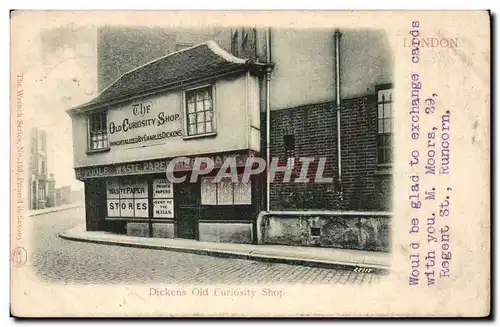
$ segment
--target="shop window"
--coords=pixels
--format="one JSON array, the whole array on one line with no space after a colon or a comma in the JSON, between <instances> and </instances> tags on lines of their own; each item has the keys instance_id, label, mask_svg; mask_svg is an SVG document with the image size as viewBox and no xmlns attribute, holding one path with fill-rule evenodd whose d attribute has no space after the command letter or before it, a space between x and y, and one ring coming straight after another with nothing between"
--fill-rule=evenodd
<instances>
[{"instance_id":1,"label":"shop window","mask_svg":"<svg viewBox=\"0 0 500 327\"><path fill-rule=\"evenodd\" d=\"M215 132L214 123L214 111L213 106L214 106L212 85L191 90L185 91L186 107L186 127L188 136L211 134Z\"/></svg>"},{"instance_id":2,"label":"shop window","mask_svg":"<svg viewBox=\"0 0 500 327\"><path fill-rule=\"evenodd\" d=\"M153 218L174 218L173 188L172 184L169 180L165 179L153 179Z\"/></svg>"},{"instance_id":3,"label":"shop window","mask_svg":"<svg viewBox=\"0 0 500 327\"><path fill-rule=\"evenodd\" d=\"M108 148L107 129L107 121L105 112L96 113L92 114L88 117L89 131L89 150L92 151L100 150Z\"/></svg>"},{"instance_id":4,"label":"shop window","mask_svg":"<svg viewBox=\"0 0 500 327\"><path fill-rule=\"evenodd\" d=\"M241 176L239 176L238 182L232 182L231 178L224 178L218 183L214 182L214 177L204 177L201 181L201 205L251 205L251 182L245 183L241 182Z\"/></svg>"},{"instance_id":5,"label":"shop window","mask_svg":"<svg viewBox=\"0 0 500 327\"><path fill-rule=\"evenodd\" d=\"M148 217L149 210L148 199L148 185L147 180L137 179L111 179L107 181L106 189L107 207L107 217L137 217L141 218Z\"/></svg>"},{"instance_id":6,"label":"shop window","mask_svg":"<svg viewBox=\"0 0 500 327\"><path fill-rule=\"evenodd\" d=\"M392 139L393 135L392 126L392 97L393 89L389 87L386 87L378 89L377 94L378 115L377 116L378 125L377 142L378 164L392 164Z\"/></svg>"}]
</instances>

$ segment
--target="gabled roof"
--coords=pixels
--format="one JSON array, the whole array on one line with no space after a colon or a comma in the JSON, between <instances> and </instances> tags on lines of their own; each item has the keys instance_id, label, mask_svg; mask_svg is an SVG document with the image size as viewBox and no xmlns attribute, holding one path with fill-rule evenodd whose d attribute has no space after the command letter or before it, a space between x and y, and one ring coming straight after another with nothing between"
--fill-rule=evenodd
<instances>
[{"instance_id":1,"label":"gabled roof","mask_svg":"<svg viewBox=\"0 0 500 327\"><path fill-rule=\"evenodd\" d=\"M246 69L255 68L260 70L265 66L262 64L254 63L247 59L238 58L232 55L223 49L214 41L209 41L204 43L169 54L145 64L125 73L121 76L109 86L100 92L98 96L86 103L68 110L69 113L95 108L106 103L123 100L135 95L139 95L154 89L178 85L184 82L227 72Z\"/></svg>"}]
</instances>

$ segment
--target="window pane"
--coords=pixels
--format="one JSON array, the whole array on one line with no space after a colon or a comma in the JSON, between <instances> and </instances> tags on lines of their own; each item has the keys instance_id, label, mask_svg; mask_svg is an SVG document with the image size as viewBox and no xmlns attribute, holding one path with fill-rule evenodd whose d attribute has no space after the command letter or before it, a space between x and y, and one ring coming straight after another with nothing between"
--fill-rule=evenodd
<instances>
[{"instance_id":1,"label":"window pane","mask_svg":"<svg viewBox=\"0 0 500 327\"><path fill-rule=\"evenodd\" d=\"M392 92L392 89L385 89L383 90L379 90L378 93L378 102L386 101L390 101Z\"/></svg>"},{"instance_id":2,"label":"window pane","mask_svg":"<svg viewBox=\"0 0 500 327\"><path fill-rule=\"evenodd\" d=\"M385 105L381 104L378 104L378 117L379 119L384 117L384 113L383 106Z\"/></svg>"},{"instance_id":3,"label":"window pane","mask_svg":"<svg viewBox=\"0 0 500 327\"><path fill-rule=\"evenodd\" d=\"M142 217L147 218L149 215L148 199L146 198L142 199L135 199L134 202L134 216L137 217Z\"/></svg>"},{"instance_id":4,"label":"window pane","mask_svg":"<svg viewBox=\"0 0 500 327\"><path fill-rule=\"evenodd\" d=\"M205 114L205 120L207 121L211 121L213 117L213 111L209 110L211 111L206 111Z\"/></svg>"},{"instance_id":5,"label":"window pane","mask_svg":"<svg viewBox=\"0 0 500 327\"><path fill-rule=\"evenodd\" d=\"M384 117L388 118L391 117L392 105L391 103L386 103L384 106Z\"/></svg>"},{"instance_id":6,"label":"window pane","mask_svg":"<svg viewBox=\"0 0 500 327\"><path fill-rule=\"evenodd\" d=\"M95 149L99 148L98 147L98 146L97 142L92 142L92 147L90 148Z\"/></svg>"},{"instance_id":7,"label":"window pane","mask_svg":"<svg viewBox=\"0 0 500 327\"><path fill-rule=\"evenodd\" d=\"M188 104L188 113L192 113L195 112L195 103L191 103L193 102L189 103Z\"/></svg>"},{"instance_id":8,"label":"window pane","mask_svg":"<svg viewBox=\"0 0 500 327\"><path fill-rule=\"evenodd\" d=\"M384 132L383 123L383 119L379 119L378 122L378 133L382 133Z\"/></svg>"},{"instance_id":9,"label":"window pane","mask_svg":"<svg viewBox=\"0 0 500 327\"><path fill-rule=\"evenodd\" d=\"M189 135L193 135L196 134L196 125L189 125L188 128L188 133Z\"/></svg>"},{"instance_id":10,"label":"window pane","mask_svg":"<svg viewBox=\"0 0 500 327\"><path fill-rule=\"evenodd\" d=\"M205 110L212 110L212 103L211 99L206 99L204 102L204 106Z\"/></svg>"},{"instance_id":11,"label":"window pane","mask_svg":"<svg viewBox=\"0 0 500 327\"><path fill-rule=\"evenodd\" d=\"M246 183L238 182L239 183L234 183L234 204L251 204L251 184L250 182Z\"/></svg>"},{"instance_id":12,"label":"window pane","mask_svg":"<svg viewBox=\"0 0 500 327\"><path fill-rule=\"evenodd\" d=\"M391 126L391 119L384 119L384 132L386 133L390 133L392 131Z\"/></svg>"},{"instance_id":13,"label":"window pane","mask_svg":"<svg viewBox=\"0 0 500 327\"><path fill-rule=\"evenodd\" d=\"M386 162L384 163L391 163L392 161L392 149L390 148L386 148L385 151L385 156Z\"/></svg>"},{"instance_id":14,"label":"window pane","mask_svg":"<svg viewBox=\"0 0 500 327\"><path fill-rule=\"evenodd\" d=\"M196 122L196 114L189 114L188 117L188 124L192 124Z\"/></svg>"},{"instance_id":15,"label":"window pane","mask_svg":"<svg viewBox=\"0 0 500 327\"><path fill-rule=\"evenodd\" d=\"M377 148L379 149L383 147L384 137L384 135L382 134L380 135L378 135L377 138Z\"/></svg>"},{"instance_id":16,"label":"window pane","mask_svg":"<svg viewBox=\"0 0 500 327\"><path fill-rule=\"evenodd\" d=\"M197 133L200 134L205 133L205 125L202 121L202 123L198 123L197 126Z\"/></svg>"},{"instance_id":17,"label":"window pane","mask_svg":"<svg viewBox=\"0 0 500 327\"><path fill-rule=\"evenodd\" d=\"M384 138L384 147L390 148L392 146L391 142L392 144L392 139L391 135L385 135Z\"/></svg>"},{"instance_id":18,"label":"window pane","mask_svg":"<svg viewBox=\"0 0 500 327\"><path fill-rule=\"evenodd\" d=\"M206 122L205 125L207 134L208 133L209 133L213 131L212 128L212 123L210 122Z\"/></svg>"},{"instance_id":19,"label":"window pane","mask_svg":"<svg viewBox=\"0 0 500 327\"><path fill-rule=\"evenodd\" d=\"M153 198L172 198L173 196L173 186L171 182L167 179L154 179L153 184Z\"/></svg>"},{"instance_id":20,"label":"window pane","mask_svg":"<svg viewBox=\"0 0 500 327\"><path fill-rule=\"evenodd\" d=\"M384 149L379 149L378 152L378 163L380 164L384 164L385 162L385 158L384 160L385 156Z\"/></svg>"},{"instance_id":21,"label":"window pane","mask_svg":"<svg viewBox=\"0 0 500 327\"><path fill-rule=\"evenodd\" d=\"M220 183L219 182L217 186L218 188L217 201L219 205L229 205L233 204L233 184L230 178L223 178Z\"/></svg>"},{"instance_id":22,"label":"window pane","mask_svg":"<svg viewBox=\"0 0 500 327\"><path fill-rule=\"evenodd\" d=\"M153 217L158 218L174 218L174 210L173 199L154 199L153 202Z\"/></svg>"},{"instance_id":23,"label":"window pane","mask_svg":"<svg viewBox=\"0 0 500 327\"><path fill-rule=\"evenodd\" d=\"M196 112L199 112L204 110L203 103L203 101L199 101L197 102L196 103Z\"/></svg>"},{"instance_id":24,"label":"window pane","mask_svg":"<svg viewBox=\"0 0 500 327\"><path fill-rule=\"evenodd\" d=\"M197 122L204 122L204 112L200 112L198 113L197 114Z\"/></svg>"},{"instance_id":25,"label":"window pane","mask_svg":"<svg viewBox=\"0 0 500 327\"><path fill-rule=\"evenodd\" d=\"M196 101L199 102L203 100L203 95L202 91L198 90L196 93Z\"/></svg>"},{"instance_id":26,"label":"window pane","mask_svg":"<svg viewBox=\"0 0 500 327\"><path fill-rule=\"evenodd\" d=\"M217 188L217 184L213 182L213 178L202 178L201 181L201 204L204 205L216 205L217 203L217 194L216 190Z\"/></svg>"},{"instance_id":27,"label":"window pane","mask_svg":"<svg viewBox=\"0 0 500 327\"><path fill-rule=\"evenodd\" d=\"M110 199L112 200L107 200L107 216L110 217L119 217L120 215L120 200L118 199Z\"/></svg>"},{"instance_id":28,"label":"window pane","mask_svg":"<svg viewBox=\"0 0 500 327\"><path fill-rule=\"evenodd\" d=\"M206 88L205 90L204 88L203 94L203 98L205 99L209 99L211 98L210 93L211 93L209 89L210 88Z\"/></svg>"},{"instance_id":29,"label":"window pane","mask_svg":"<svg viewBox=\"0 0 500 327\"><path fill-rule=\"evenodd\" d=\"M148 197L148 185L147 180L141 179L143 180L139 180L131 186L134 188L134 198L139 199L137 198L147 199Z\"/></svg>"},{"instance_id":30,"label":"window pane","mask_svg":"<svg viewBox=\"0 0 500 327\"><path fill-rule=\"evenodd\" d=\"M134 217L134 200L132 199L124 199L126 200L121 199L120 202L121 217Z\"/></svg>"}]
</instances>

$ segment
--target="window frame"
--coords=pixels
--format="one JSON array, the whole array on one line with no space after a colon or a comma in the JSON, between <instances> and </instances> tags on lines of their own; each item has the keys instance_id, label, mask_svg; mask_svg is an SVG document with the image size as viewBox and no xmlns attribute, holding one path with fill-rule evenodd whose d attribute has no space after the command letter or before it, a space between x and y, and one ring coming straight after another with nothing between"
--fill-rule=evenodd
<instances>
[{"instance_id":1,"label":"window frame","mask_svg":"<svg viewBox=\"0 0 500 327\"><path fill-rule=\"evenodd\" d=\"M215 136L217 133L217 121L216 100L215 91L216 93L215 82L210 84L206 84L190 88L183 90L183 101L182 101L184 117L184 134L183 139L201 138L206 137ZM200 90L206 88L211 88L212 114L212 131L203 133L189 135L189 125L187 96L189 92ZM203 121L206 123L206 120Z\"/></svg>"},{"instance_id":2,"label":"window frame","mask_svg":"<svg viewBox=\"0 0 500 327\"><path fill-rule=\"evenodd\" d=\"M249 197L249 203L235 203L235 184L242 183L242 174L238 174L238 182L232 182L231 178L225 177L231 180L231 203L219 203L219 191L222 180L219 182L215 183L214 180L217 176L203 176L200 182L200 206L245 206L252 205L252 197L253 193L252 186L253 183L251 177L248 182L243 184L247 184L250 192ZM215 185L215 204L211 204L203 203L203 189L204 179L209 180L206 182Z\"/></svg>"},{"instance_id":3,"label":"window frame","mask_svg":"<svg viewBox=\"0 0 500 327\"><path fill-rule=\"evenodd\" d=\"M132 176L125 176L113 177L105 181L105 189L106 193L105 197L106 203L106 212L105 219L121 220L148 220L152 218L150 214L151 208L154 204L153 198L150 195L150 179L139 175ZM143 182L146 186L146 195L136 196L136 194L128 195L124 195L118 194L118 197L108 197L108 186L111 181L115 182L119 189L124 185L130 184L133 185L138 185ZM121 209L122 200L127 201L131 201L133 205L133 215L126 215L122 214L122 207ZM119 202L118 215L109 215L109 201L114 201ZM146 215L144 216L137 215L137 212L142 210L137 209L136 203L143 203L145 199L147 204ZM154 218L157 219L164 219L162 218Z\"/></svg>"},{"instance_id":4,"label":"window frame","mask_svg":"<svg viewBox=\"0 0 500 327\"><path fill-rule=\"evenodd\" d=\"M97 153L101 152L108 151L110 150L109 145L108 133L107 124L107 111L99 111L97 112L92 112L88 114L87 115L87 152L88 154L93 153ZM93 149L92 146L92 137L91 122L91 118L95 115L104 115L104 120L105 132L100 131L101 134L105 136L103 140L103 144L104 144L102 148L97 148Z\"/></svg>"},{"instance_id":5,"label":"window frame","mask_svg":"<svg viewBox=\"0 0 500 327\"><path fill-rule=\"evenodd\" d=\"M375 89L376 105L376 124L375 122L376 130L376 157L378 167L392 167L394 160L393 141L394 133L393 129L394 115L393 109L392 107L394 102L393 97L394 89L392 83L377 85ZM390 117L386 117L383 111L383 117L379 117L379 104L385 104L387 103L391 103L390 113ZM379 120L390 120L390 133L380 133L379 128ZM379 102L379 91L391 90L391 96L390 101L385 100L384 102ZM382 162L380 160L380 150L390 149L390 154L391 160ZM390 148L383 146L379 146L379 139L381 136L390 137L391 139L390 144L391 144Z\"/></svg>"}]
</instances>

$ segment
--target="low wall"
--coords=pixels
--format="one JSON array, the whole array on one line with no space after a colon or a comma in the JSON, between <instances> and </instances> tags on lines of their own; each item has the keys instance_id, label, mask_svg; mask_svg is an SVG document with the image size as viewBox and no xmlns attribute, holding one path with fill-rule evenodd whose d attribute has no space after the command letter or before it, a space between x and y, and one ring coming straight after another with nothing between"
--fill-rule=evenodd
<instances>
[{"instance_id":1,"label":"low wall","mask_svg":"<svg viewBox=\"0 0 500 327\"><path fill-rule=\"evenodd\" d=\"M173 222L170 222L166 223L153 223L152 226L153 233L153 237L164 238L175 238L175 229L174 224Z\"/></svg>"},{"instance_id":2,"label":"low wall","mask_svg":"<svg viewBox=\"0 0 500 327\"><path fill-rule=\"evenodd\" d=\"M229 243L252 243L252 223L225 223L203 222L199 222L199 240L202 241L212 242Z\"/></svg>"},{"instance_id":3,"label":"low wall","mask_svg":"<svg viewBox=\"0 0 500 327\"><path fill-rule=\"evenodd\" d=\"M326 212L278 212L260 213L258 220L258 244L271 244L326 247L361 250L390 251L390 230L392 213L383 212Z\"/></svg>"},{"instance_id":4,"label":"low wall","mask_svg":"<svg viewBox=\"0 0 500 327\"><path fill-rule=\"evenodd\" d=\"M149 235L149 224L147 223L127 222L126 227L127 231L127 235L131 236L148 237Z\"/></svg>"}]
</instances>

